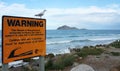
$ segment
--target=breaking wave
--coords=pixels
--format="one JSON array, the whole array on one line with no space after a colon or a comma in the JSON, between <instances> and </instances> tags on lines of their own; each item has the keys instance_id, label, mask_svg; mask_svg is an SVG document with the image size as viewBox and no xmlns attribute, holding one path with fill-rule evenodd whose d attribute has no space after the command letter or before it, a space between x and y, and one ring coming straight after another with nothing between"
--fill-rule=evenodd
<instances>
[{"instance_id":1,"label":"breaking wave","mask_svg":"<svg viewBox=\"0 0 120 71\"><path fill-rule=\"evenodd\" d=\"M117 40L119 38L95 38L91 39L87 39L77 40L70 40L58 41L53 41L47 42L47 45L51 45L60 44L72 43L81 42L88 42L101 41L106 41L113 40Z\"/></svg>"}]
</instances>

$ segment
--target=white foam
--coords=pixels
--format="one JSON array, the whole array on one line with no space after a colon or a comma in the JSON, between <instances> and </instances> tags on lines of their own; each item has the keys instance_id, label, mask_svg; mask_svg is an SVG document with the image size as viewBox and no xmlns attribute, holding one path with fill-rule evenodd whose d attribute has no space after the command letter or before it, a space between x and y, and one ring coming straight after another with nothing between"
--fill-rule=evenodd
<instances>
[{"instance_id":1,"label":"white foam","mask_svg":"<svg viewBox=\"0 0 120 71\"><path fill-rule=\"evenodd\" d=\"M63 50L64 53L70 53L70 50L68 49Z\"/></svg>"},{"instance_id":2,"label":"white foam","mask_svg":"<svg viewBox=\"0 0 120 71\"><path fill-rule=\"evenodd\" d=\"M35 60L39 59L39 57L35 57L31 59L35 59Z\"/></svg>"},{"instance_id":3,"label":"white foam","mask_svg":"<svg viewBox=\"0 0 120 71\"><path fill-rule=\"evenodd\" d=\"M20 61L11 62L9 63L9 67L14 66L12 67L17 67L22 66L23 60L18 60Z\"/></svg>"},{"instance_id":4,"label":"white foam","mask_svg":"<svg viewBox=\"0 0 120 71\"><path fill-rule=\"evenodd\" d=\"M108 37L110 38L94 38L89 40L94 41L99 41L110 40L115 40L119 38L112 38Z\"/></svg>"},{"instance_id":5,"label":"white foam","mask_svg":"<svg viewBox=\"0 0 120 71\"><path fill-rule=\"evenodd\" d=\"M20 61L16 61L8 63L8 66L9 68L13 66L13 67L17 67L21 66L26 65L29 63L27 62L23 62L23 60L18 60ZM1 63L1 65L2 65L2 64Z\"/></svg>"},{"instance_id":6,"label":"white foam","mask_svg":"<svg viewBox=\"0 0 120 71\"><path fill-rule=\"evenodd\" d=\"M64 41L55 41L47 42L48 46L50 44L58 44L67 43L72 42L70 40L66 40Z\"/></svg>"}]
</instances>

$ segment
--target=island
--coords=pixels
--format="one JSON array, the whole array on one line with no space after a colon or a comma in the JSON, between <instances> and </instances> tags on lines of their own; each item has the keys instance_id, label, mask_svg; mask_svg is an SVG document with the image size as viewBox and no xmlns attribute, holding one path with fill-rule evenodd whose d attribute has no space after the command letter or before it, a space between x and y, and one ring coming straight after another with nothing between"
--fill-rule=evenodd
<instances>
[{"instance_id":1,"label":"island","mask_svg":"<svg viewBox=\"0 0 120 71\"><path fill-rule=\"evenodd\" d=\"M58 27L57 30L79 30L79 29L75 27L72 27L65 25Z\"/></svg>"},{"instance_id":2,"label":"island","mask_svg":"<svg viewBox=\"0 0 120 71\"><path fill-rule=\"evenodd\" d=\"M57 30L88 30L86 28L82 28L80 29L76 27L72 27L65 25L58 27Z\"/></svg>"}]
</instances>

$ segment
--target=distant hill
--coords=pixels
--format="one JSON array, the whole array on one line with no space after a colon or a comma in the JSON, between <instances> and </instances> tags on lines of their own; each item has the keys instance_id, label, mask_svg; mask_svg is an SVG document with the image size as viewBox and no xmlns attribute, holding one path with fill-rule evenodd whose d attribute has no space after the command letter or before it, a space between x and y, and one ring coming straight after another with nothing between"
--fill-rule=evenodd
<instances>
[{"instance_id":1,"label":"distant hill","mask_svg":"<svg viewBox=\"0 0 120 71\"><path fill-rule=\"evenodd\" d=\"M83 29L79 29L75 27L72 27L65 25L58 27L57 30L88 30L84 28Z\"/></svg>"}]
</instances>

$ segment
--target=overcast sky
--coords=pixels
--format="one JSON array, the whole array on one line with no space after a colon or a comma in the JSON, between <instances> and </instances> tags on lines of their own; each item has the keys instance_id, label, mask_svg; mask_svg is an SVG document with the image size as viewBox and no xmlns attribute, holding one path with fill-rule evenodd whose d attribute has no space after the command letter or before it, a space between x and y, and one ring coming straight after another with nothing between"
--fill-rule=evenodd
<instances>
[{"instance_id":1,"label":"overcast sky","mask_svg":"<svg viewBox=\"0 0 120 71\"><path fill-rule=\"evenodd\" d=\"M34 16L35 14L39 13L45 9L47 10L44 16L42 17L47 19L47 29L55 29L60 26L62 25L66 25L75 27L79 28L96 29L120 29L120 0L0 0L0 19L2 19L2 16L5 15L16 16L29 17L33 17L38 18ZM0 20L0 27L2 26L1 24L2 20Z\"/></svg>"}]
</instances>

